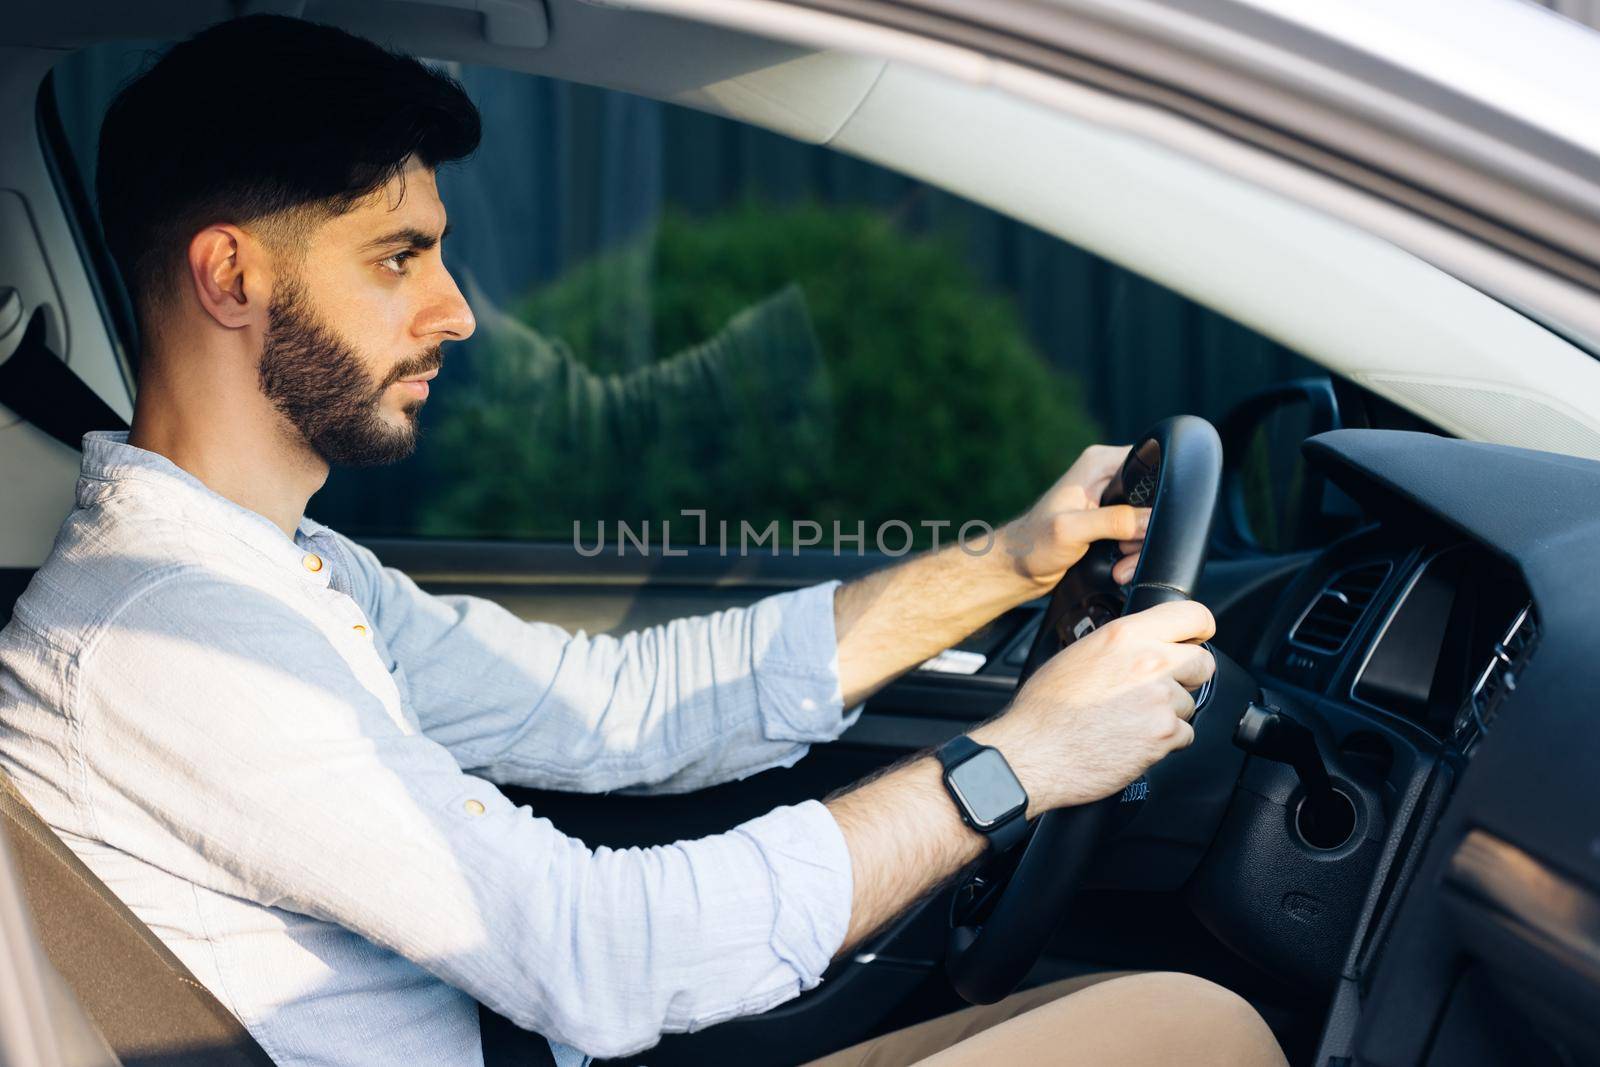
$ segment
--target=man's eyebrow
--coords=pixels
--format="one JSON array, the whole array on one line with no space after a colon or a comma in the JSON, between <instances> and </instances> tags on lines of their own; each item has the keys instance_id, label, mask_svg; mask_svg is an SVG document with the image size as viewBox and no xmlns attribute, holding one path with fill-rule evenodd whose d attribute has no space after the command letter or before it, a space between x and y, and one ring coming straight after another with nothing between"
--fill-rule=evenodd
<instances>
[{"instance_id":1,"label":"man's eyebrow","mask_svg":"<svg viewBox=\"0 0 1600 1067\"><path fill-rule=\"evenodd\" d=\"M395 245L405 245L416 251L425 251L432 248L451 233L453 224L448 222L438 237L416 227L404 227L382 235L367 242L361 248L362 252L374 250Z\"/></svg>"}]
</instances>

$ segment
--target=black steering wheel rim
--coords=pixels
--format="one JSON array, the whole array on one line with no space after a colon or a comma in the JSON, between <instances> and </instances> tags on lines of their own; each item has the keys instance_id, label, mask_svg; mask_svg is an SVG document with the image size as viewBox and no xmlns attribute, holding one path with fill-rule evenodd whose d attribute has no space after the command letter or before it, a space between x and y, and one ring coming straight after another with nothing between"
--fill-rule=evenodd
<instances>
[{"instance_id":1,"label":"black steering wheel rim","mask_svg":"<svg viewBox=\"0 0 1600 1067\"><path fill-rule=\"evenodd\" d=\"M1109 575L1118 554L1113 544L1096 544L1057 584L1019 679L1019 688L1043 662L1089 630L1118 615L1140 611L1160 603L1192 597L1204 563L1221 482L1222 448L1216 429L1199 417L1184 415L1162 421L1138 438L1123 467L1102 495L1101 504L1129 503L1153 508L1137 569L1123 596ZM970 1003L993 1003L1012 993L1037 960L1091 862L1120 798L1115 795L1091 804L1047 812L1035 819L1028 839L1005 858L987 861L957 889L952 905L946 971L954 989Z\"/></svg>"}]
</instances>

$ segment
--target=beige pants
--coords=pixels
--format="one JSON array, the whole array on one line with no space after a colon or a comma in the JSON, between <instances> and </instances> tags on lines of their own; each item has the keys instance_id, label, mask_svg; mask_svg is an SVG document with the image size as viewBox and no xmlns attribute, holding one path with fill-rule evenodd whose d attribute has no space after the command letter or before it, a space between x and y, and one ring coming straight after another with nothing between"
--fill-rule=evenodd
<instances>
[{"instance_id":1,"label":"beige pants","mask_svg":"<svg viewBox=\"0 0 1600 1067\"><path fill-rule=\"evenodd\" d=\"M1162 972L1120 972L1074 978L1018 993L993 1005L976 1006L878 1037L812 1062L808 1067L945 1067L1039 1065L1069 1067L1169 1067L1176 1064L1239 1067L1287 1067L1284 1057L1266 1024L1246 1001L1223 987L1191 975Z\"/></svg>"}]
</instances>

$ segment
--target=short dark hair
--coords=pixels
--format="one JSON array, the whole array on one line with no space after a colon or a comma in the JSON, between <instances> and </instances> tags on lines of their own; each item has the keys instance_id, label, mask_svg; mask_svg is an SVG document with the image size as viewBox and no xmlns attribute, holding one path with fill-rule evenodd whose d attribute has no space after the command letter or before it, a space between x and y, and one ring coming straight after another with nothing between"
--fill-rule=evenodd
<instances>
[{"instance_id":1,"label":"short dark hair","mask_svg":"<svg viewBox=\"0 0 1600 1067\"><path fill-rule=\"evenodd\" d=\"M260 224L275 253L296 248L309 223L341 215L400 175L410 155L429 168L471 156L482 137L480 115L460 83L448 74L334 27L283 16L262 14L219 22L168 48L155 62L123 86L108 109L100 131L95 193L106 238L146 330L150 313L166 304L180 278L189 239L208 224Z\"/></svg>"}]
</instances>

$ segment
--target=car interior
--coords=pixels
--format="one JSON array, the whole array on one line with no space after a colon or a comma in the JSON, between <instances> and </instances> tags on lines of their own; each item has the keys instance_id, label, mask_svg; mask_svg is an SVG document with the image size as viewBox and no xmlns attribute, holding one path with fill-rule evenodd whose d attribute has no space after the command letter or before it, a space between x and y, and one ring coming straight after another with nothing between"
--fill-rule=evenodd
<instances>
[{"instance_id":1,"label":"car interior","mask_svg":"<svg viewBox=\"0 0 1600 1067\"><path fill-rule=\"evenodd\" d=\"M488 99L523 102L486 125L526 123L532 100L555 100L607 131L650 116L663 159L701 158L716 143L751 170L889 197L907 213L964 212L997 263L1059 262L1022 314L1094 363L1077 384L1103 430L1142 447L1157 528L1183 529L1193 595L1216 615L1219 673L1195 715L1196 743L1161 762L1071 839L1039 830L1022 855L970 871L836 964L818 987L767 1013L664 1039L629 1064L794 1064L1023 986L1104 970L1178 970L1210 978L1250 1000L1294 1064L1576 1064L1600 1060L1600 848L1587 789L1600 749L1587 627L1600 555L1600 369L1580 338L1340 216L1141 129L1136 106L1059 79L920 54L896 39L802 40L611 0L478 4L450 0L296 0L279 3L65 1L9 14L0 30L0 620L43 559L72 499L82 430L126 425L139 344L124 289L96 231L88 159L103 103L146 51L232 15L268 9L325 21L445 65ZM354 536L430 591L488 596L526 618L615 633L889 565L904 554L871 538L842 552L787 542L729 555L687 517L673 523L674 552L584 550L586 505L655 507L640 496L551 495L523 526L484 527L486 504L548 472L482 457L496 476L482 498L449 497L428 513L384 511L417 471L334 477L310 513ZM271 1063L236 1020L58 839L0 774L0 945L22 1005L50 1022L64 1063ZM1027 603L876 694L847 733L793 765L688 795L582 795L508 788L507 794L590 845L652 845L716 833L779 805L822 796L997 715L1042 656L1073 640L1076 620L1126 611L1120 593L1100 587ZM562 261L598 264L559 293L524 306L519 294L557 267L508 266L494 231L514 203L566 195L555 174L505 154L440 185L461 234L452 253L487 340L440 380L514 406L553 379L502 375L506 360L568 359L525 321L570 325L635 264L596 239ZM889 400L838 368L828 463L863 466L867 488L901 502ZM662 335L737 359L785 310L743 297ZM1049 440L1055 407L1029 407L1016 450L976 452L997 466L1065 462L1092 438L1076 426ZM750 432L803 457L812 446L808 376L762 388L788 405ZM938 394L978 394L1004 364L891 369ZM526 1036L485 1012L486 1063L513 1062ZM501 441L465 418L435 431L439 450ZM928 515L1011 500L947 494ZM968 462L948 476L955 486L1002 478ZM1073 335L1092 304L1116 326ZM826 301L811 286L811 318L829 343ZM612 199L633 204L639 190L613 175ZM648 359L594 364L610 375L637 371ZM736 494L737 464L705 483ZM534 231L561 221L534 213L511 219ZM1009 923L1004 951L975 951ZM1021 409L1032 387L994 394ZM1077 283L1077 304L1047 294ZM681 190L701 179L667 168Z\"/></svg>"}]
</instances>

